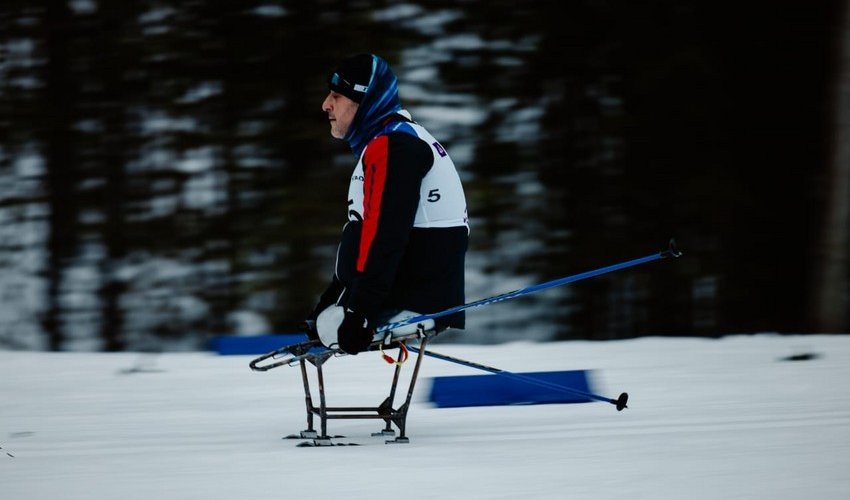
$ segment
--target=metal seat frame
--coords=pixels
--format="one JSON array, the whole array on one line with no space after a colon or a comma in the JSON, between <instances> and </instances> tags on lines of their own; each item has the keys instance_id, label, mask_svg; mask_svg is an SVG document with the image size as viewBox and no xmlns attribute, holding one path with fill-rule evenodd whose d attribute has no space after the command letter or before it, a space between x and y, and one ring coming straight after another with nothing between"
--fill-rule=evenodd
<instances>
[{"instance_id":1,"label":"metal seat frame","mask_svg":"<svg viewBox=\"0 0 850 500\"><path fill-rule=\"evenodd\" d=\"M422 361L431 332L426 332L420 328L419 334L420 339L413 370L404 402L397 407L393 406L397 391L402 367L401 358L396 361L389 396L377 406L372 407L364 406L345 407L328 405L325 390L325 382L323 370L323 364L335 355L331 353L322 354L310 359L300 359L299 361L303 384L307 417L307 428L298 434L286 437L292 439L307 439L312 441L301 442L298 446L327 446L342 445L331 441L344 436L330 436L327 431L329 420L350 419L376 419L385 421L385 427L371 436L395 437L394 424L398 429L399 435L393 439L384 440L386 444L408 443L409 439L406 434L406 420ZM308 374L308 363L315 367L318 390L318 406L315 405ZM319 418L319 430L315 428L315 417Z\"/></svg>"}]
</instances>

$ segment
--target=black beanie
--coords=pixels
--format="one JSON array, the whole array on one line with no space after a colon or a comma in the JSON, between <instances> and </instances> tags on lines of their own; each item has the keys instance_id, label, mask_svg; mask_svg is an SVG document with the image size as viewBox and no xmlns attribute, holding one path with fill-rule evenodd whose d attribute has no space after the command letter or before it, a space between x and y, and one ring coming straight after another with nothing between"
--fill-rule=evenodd
<instances>
[{"instance_id":1,"label":"black beanie","mask_svg":"<svg viewBox=\"0 0 850 500\"><path fill-rule=\"evenodd\" d=\"M337 92L360 104L365 95L372 76L373 66L373 56L370 54L359 54L344 59L328 77L328 86L331 91Z\"/></svg>"}]
</instances>

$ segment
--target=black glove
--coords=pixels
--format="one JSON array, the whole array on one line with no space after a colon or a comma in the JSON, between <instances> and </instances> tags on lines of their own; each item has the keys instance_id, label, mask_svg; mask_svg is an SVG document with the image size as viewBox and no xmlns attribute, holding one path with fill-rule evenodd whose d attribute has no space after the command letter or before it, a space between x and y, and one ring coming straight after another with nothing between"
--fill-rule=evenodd
<instances>
[{"instance_id":1,"label":"black glove","mask_svg":"<svg viewBox=\"0 0 850 500\"><path fill-rule=\"evenodd\" d=\"M338 344L340 349L348 354L355 355L368 349L372 341L373 333L368 327L368 323L365 317L347 308L344 313L344 318L338 329Z\"/></svg>"}]
</instances>

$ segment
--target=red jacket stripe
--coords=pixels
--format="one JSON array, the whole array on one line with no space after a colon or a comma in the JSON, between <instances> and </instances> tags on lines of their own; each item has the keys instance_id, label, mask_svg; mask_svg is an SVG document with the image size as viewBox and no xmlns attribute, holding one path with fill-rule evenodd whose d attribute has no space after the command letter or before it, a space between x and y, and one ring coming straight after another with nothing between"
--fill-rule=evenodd
<instances>
[{"instance_id":1,"label":"red jacket stripe","mask_svg":"<svg viewBox=\"0 0 850 500\"><path fill-rule=\"evenodd\" d=\"M370 144L363 160L364 164L364 175L363 224L356 268L358 272L364 272L370 249L377 233L380 216L381 204L387 173L388 145L389 140L387 136L380 136Z\"/></svg>"}]
</instances>

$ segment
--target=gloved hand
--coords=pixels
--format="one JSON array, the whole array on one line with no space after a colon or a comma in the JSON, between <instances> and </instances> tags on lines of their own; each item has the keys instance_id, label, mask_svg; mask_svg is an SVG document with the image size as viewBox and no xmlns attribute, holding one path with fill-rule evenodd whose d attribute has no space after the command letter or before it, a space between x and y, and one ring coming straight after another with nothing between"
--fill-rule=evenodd
<instances>
[{"instance_id":1,"label":"gloved hand","mask_svg":"<svg viewBox=\"0 0 850 500\"><path fill-rule=\"evenodd\" d=\"M347 308L344 313L344 318L338 329L338 344L340 349L348 354L355 355L368 349L372 341L373 333L368 326L368 322L365 317Z\"/></svg>"}]
</instances>

